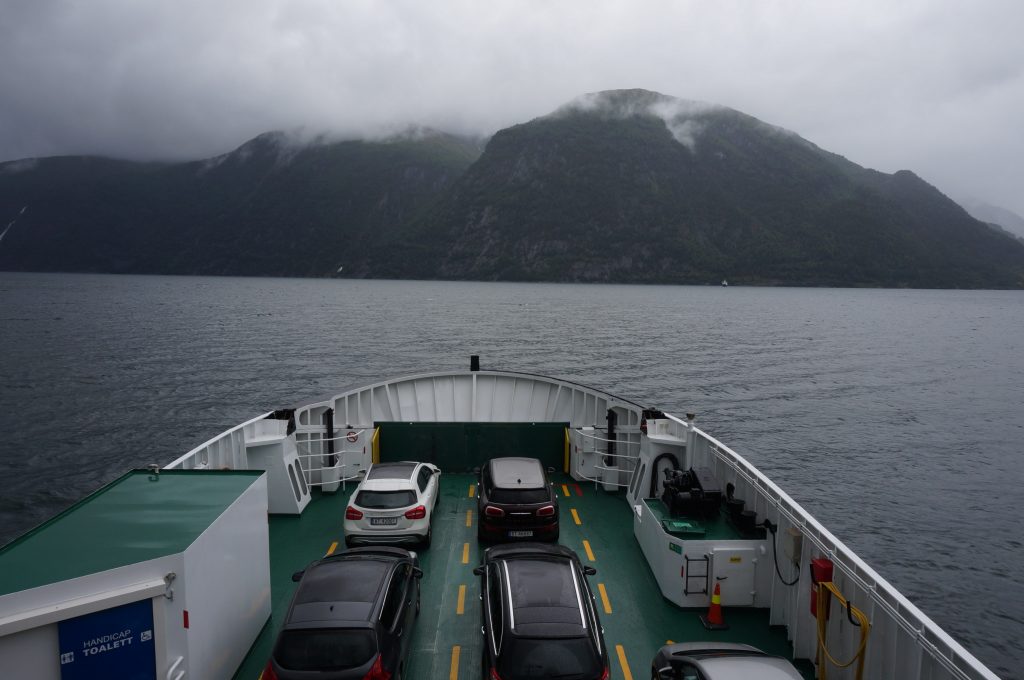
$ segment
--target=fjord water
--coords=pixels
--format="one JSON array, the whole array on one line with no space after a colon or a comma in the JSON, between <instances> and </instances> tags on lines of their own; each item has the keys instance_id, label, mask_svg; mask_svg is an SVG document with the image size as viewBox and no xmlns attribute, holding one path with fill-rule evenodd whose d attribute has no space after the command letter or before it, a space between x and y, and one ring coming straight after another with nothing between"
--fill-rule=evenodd
<instances>
[{"instance_id":1,"label":"fjord water","mask_svg":"<svg viewBox=\"0 0 1024 680\"><path fill-rule=\"evenodd\" d=\"M471 354L480 354L483 368L535 372L581 382L677 414L697 412L699 426L742 453L964 645L1003 677L1019 677L1024 658L1017 641L1024 638L1024 536L1020 515L1024 506L1024 296L1022 292L684 287L165 277L0 273L0 408L6 423L0 447L0 542L8 540L132 467L167 462L225 429L260 413L384 378L437 370L466 369Z\"/></svg>"}]
</instances>

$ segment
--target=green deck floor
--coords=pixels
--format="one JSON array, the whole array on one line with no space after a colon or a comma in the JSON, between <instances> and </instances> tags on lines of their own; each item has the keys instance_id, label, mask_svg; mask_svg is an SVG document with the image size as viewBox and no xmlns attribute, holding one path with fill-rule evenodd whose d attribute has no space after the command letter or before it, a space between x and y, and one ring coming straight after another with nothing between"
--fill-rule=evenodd
<instances>
[{"instance_id":1,"label":"green deck floor","mask_svg":"<svg viewBox=\"0 0 1024 680\"><path fill-rule=\"evenodd\" d=\"M781 628L769 628L767 611L728 607L723 611L730 630L710 632L704 629L697 616L703 611L683 610L664 600L632 534L632 515L622 494L608 494L588 484L577 485L566 477L554 480L561 498L561 543L577 551L583 561L599 571L591 580L605 634L613 680L638 680L649 677L650 662L658 648L670 640L676 642L706 640L744 642L789 659L791 649ZM412 640L407 672L409 680L479 679L481 646L478 578L471 573L481 557L476 538L476 501L469 493L475 479L470 475L442 475L442 496L434 516L433 546L419 555L425 574L422 585L422 608ZM294 589L290 574L333 548L343 549L342 517L349 493L340 492L315 498L301 518L271 517L270 524L273 615L234 677L245 680L258 679ZM797 664L807 679L813 679L813 665L803 662ZM462 614L458 613L460 586L466 586ZM611 611L606 613L599 585L603 585ZM571 510L575 509L581 524L576 524Z\"/></svg>"}]
</instances>

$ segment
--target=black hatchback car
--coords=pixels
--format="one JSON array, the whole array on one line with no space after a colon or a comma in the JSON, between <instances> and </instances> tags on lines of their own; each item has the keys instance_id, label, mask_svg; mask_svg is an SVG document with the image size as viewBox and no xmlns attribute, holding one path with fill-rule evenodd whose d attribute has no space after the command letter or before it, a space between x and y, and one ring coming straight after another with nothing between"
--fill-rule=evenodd
<instances>
[{"instance_id":1,"label":"black hatchback car","mask_svg":"<svg viewBox=\"0 0 1024 680\"><path fill-rule=\"evenodd\" d=\"M565 547L536 543L496 545L485 552L482 564L473 571L481 580L483 650L482 655L482 675L487 680L529 680L552 678L568 680L606 680L609 676L608 657L593 595L586 577L597 573L591 566L583 567L575 552Z\"/></svg>"},{"instance_id":2,"label":"black hatchback car","mask_svg":"<svg viewBox=\"0 0 1024 680\"><path fill-rule=\"evenodd\" d=\"M400 548L373 547L352 549L317 560L291 578L299 584L290 604L270 659L263 672L262 680L303 680L314 677L320 680L397 680L405 678L404 665L413 623L420 606L420 580L422 573L415 554Z\"/></svg>"},{"instance_id":3,"label":"black hatchback car","mask_svg":"<svg viewBox=\"0 0 1024 680\"><path fill-rule=\"evenodd\" d=\"M508 541L520 539L557 541L559 536L559 509L556 495L539 460L531 458L507 457L491 459L481 470L478 487L478 539L482 541Z\"/></svg>"}]
</instances>

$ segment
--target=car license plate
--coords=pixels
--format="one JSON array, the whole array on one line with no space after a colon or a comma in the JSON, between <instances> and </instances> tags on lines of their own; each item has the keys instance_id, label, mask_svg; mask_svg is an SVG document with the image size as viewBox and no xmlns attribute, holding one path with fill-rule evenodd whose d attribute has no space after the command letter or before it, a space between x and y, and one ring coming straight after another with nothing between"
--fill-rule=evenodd
<instances>
[{"instance_id":1,"label":"car license plate","mask_svg":"<svg viewBox=\"0 0 1024 680\"><path fill-rule=\"evenodd\" d=\"M374 526L382 526L397 525L398 517L379 517L370 519L370 524Z\"/></svg>"},{"instance_id":2,"label":"car license plate","mask_svg":"<svg viewBox=\"0 0 1024 680\"><path fill-rule=\"evenodd\" d=\"M531 530L512 530L508 532L509 537L515 538L526 537L532 537L534 532Z\"/></svg>"}]
</instances>

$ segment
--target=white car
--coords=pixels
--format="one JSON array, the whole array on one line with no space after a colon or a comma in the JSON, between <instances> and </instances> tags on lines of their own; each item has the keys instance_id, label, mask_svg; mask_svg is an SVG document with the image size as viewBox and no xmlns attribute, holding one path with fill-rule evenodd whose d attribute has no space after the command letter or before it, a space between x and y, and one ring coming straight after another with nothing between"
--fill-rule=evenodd
<instances>
[{"instance_id":1,"label":"white car","mask_svg":"<svg viewBox=\"0 0 1024 680\"><path fill-rule=\"evenodd\" d=\"M388 545L418 544L429 548L432 533L431 518L439 496L440 469L428 463L408 462L391 462L372 465L351 496L345 515L344 528L346 545L350 547L361 544Z\"/></svg>"},{"instance_id":2,"label":"white car","mask_svg":"<svg viewBox=\"0 0 1024 680\"><path fill-rule=\"evenodd\" d=\"M760 680L801 680L804 676L786 659L768 654L754 647L745 644L722 642L688 642L666 645L660 649L652 663L651 680L747 680L753 678Z\"/></svg>"}]
</instances>

